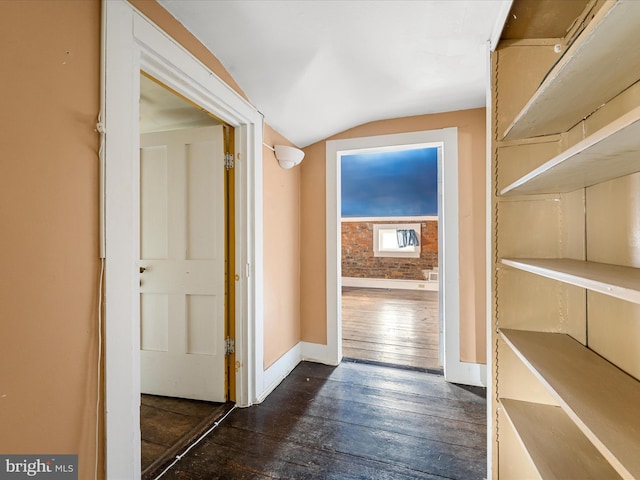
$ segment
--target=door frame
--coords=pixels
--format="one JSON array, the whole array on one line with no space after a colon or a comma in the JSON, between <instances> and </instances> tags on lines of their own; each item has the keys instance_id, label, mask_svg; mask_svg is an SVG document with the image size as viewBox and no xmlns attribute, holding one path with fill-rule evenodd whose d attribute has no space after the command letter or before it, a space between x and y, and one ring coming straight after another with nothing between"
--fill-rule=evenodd
<instances>
[{"instance_id":1,"label":"door frame","mask_svg":"<svg viewBox=\"0 0 640 480\"><path fill-rule=\"evenodd\" d=\"M460 344L459 340L460 324L459 270L458 177L458 137L457 126L433 130L326 141L326 229L327 327L327 345L330 358L337 363L342 359L341 264L341 188L340 165L341 155L366 150L391 150L408 146L428 144L441 147L438 157L438 207L439 281L439 359L443 363L445 380L455 383L486 386L486 365L460 361Z\"/></svg>"},{"instance_id":2,"label":"door frame","mask_svg":"<svg viewBox=\"0 0 640 480\"><path fill-rule=\"evenodd\" d=\"M139 412L140 399L139 256L139 77L142 70L235 128L235 206L236 338L236 402L240 407L255 403L262 391L263 379L263 331L262 170L262 117L254 107L125 0L103 0L103 11L101 119L105 131L101 157L101 244L104 248L105 268L104 332L105 340L105 465L107 478L141 478Z\"/></svg>"}]
</instances>

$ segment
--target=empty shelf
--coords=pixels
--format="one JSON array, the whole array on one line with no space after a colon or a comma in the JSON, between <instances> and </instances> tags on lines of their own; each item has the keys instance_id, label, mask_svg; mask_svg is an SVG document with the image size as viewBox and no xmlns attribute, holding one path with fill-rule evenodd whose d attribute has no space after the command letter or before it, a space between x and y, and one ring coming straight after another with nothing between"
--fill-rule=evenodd
<instances>
[{"instance_id":1,"label":"empty shelf","mask_svg":"<svg viewBox=\"0 0 640 480\"><path fill-rule=\"evenodd\" d=\"M583 140L501 190L501 195L554 193L571 191L640 171L640 164L637 153L640 149L640 107L638 107Z\"/></svg>"},{"instance_id":2,"label":"empty shelf","mask_svg":"<svg viewBox=\"0 0 640 480\"><path fill-rule=\"evenodd\" d=\"M571 479L595 480L608 479L617 479L621 477L560 407L506 399L499 399L528 454L542 478L562 480Z\"/></svg>"},{"instance_id":3,"label":"empty shelf","mask_svg":"<svg viewBox=\"0 0 640 480\"><path fill-rule=\"evenodd\" d=\"M609 8L605 5L549 73L536 92L504 133L503 137L509 139L526 138L565 132L602 105L640 79L640 63L636 61L640 56L640 1L617 0Z\"/></svg>"},{"instance_id":4,"label":"empty shelf","mask_svg":"<svg viewBox=\"0 0 640 480\"><path fill-rule=\"evenodd\" d=\"M640 386L639 382L566 334L536 332L505 329L500 332L502 337L524 363L552 393L564 410L607 460L625 478L640 478Z\"/></svg>"},{"instance_id":5,"label":"empty shelf","mask_svg":"<svg viewBox=\"0 0 640 480\"><path fill-rule=\"evenodd\" d=\"M640 304L640 269L629 267L570 259L510 259L506 258L501 260L503 264L532 273L581 287L600 293L635 303Z\"/></svg>"}]
</instances>

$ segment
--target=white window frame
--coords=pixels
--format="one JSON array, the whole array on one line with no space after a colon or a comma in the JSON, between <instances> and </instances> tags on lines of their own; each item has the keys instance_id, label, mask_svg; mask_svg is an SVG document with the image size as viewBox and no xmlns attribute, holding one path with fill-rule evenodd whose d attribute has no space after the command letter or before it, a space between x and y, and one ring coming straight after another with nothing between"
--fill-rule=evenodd
<instances>
[{"instance_id":1,"label":"white window frame","mask_svg":"<svg viewBox=\"0 0 640 480\"><path fill-rule=\"evenodd\" d=\"M401 224L393 224L377 223L373 225L373 245L374 257L410 258L420 258L421 252L421 223ZM394 249L381 248L380 243L380 230L415 230L419 241L418 246L410 246L402 248L398 247Z\"/></svg>"}]
</instances>

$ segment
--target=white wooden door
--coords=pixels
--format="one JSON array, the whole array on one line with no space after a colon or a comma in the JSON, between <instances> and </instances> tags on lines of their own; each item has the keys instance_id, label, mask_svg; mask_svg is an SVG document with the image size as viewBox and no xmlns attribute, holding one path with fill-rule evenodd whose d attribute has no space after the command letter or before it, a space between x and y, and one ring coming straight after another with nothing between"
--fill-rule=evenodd
<instances>
[{"instance_id":1,"label":"white wooden door","mask_svg":"<svg viewBox=\"0 0 640 480\"><path fill-rule=\"evenodd\" d=\"M141 284L140 288L141 386L142 393L220 402L226 400L224 334L224 176L222 126L214 126L141 135L140 166Z\"/></svg>"}]
</instances>

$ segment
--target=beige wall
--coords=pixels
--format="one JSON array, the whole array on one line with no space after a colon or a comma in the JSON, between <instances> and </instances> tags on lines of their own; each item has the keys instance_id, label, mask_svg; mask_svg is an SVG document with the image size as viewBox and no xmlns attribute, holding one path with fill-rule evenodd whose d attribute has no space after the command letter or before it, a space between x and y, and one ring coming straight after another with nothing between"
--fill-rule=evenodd
<instances>
[{"instance_id":1,"label":"beige wall","mask_svg":"<svg viewBox=\"0 0 640 480\"><path fill-rule=\"evenodd\" d=\"M98 246L98 138L95 127L99 106L100 1L0 1L0 60L3 66L0 118L0 253L0 452L18 454L75 453L79 454L79 478L93 478L95 462L99 251Z\"/></svg>"},{"instance_id":2,"label":"beige wall","mask_svg":"<svg viewBox=\"0 0 640 480\"><path fill-rule=\"evenodd\" d=\"M338 134L326 140L344 139L454 127L458 127L459 170L460 286L460 344L462 361L485 363L486 359L485 304L486 283L485 274L485 161L486 155L485 108L380 121L363 125ZM301 259L302 274L301 335L303 341L326 344L326 309L325 180L325 140L305 148L306 156L302 164L301 189L302 208Z\"/></svg>"},{"instance_id":3,"label":"beige wall","mask_svg":"<svg viewBox=\"0 0 640 480\"><path fill-rule=\"evenodd\" d=\"M264 327L265 334L264 359L265 369L298 343L300 338L300 167L284 170L279 166L273 151L263 146L264 212ZM276 144L293 145L266 125L264 132L264 143L271 146Z\"/></svg>"}]
</instances>

